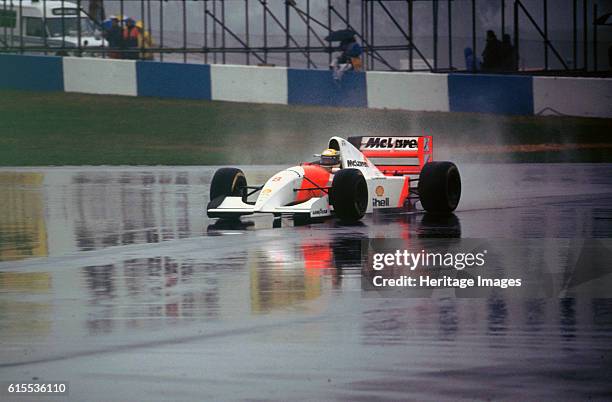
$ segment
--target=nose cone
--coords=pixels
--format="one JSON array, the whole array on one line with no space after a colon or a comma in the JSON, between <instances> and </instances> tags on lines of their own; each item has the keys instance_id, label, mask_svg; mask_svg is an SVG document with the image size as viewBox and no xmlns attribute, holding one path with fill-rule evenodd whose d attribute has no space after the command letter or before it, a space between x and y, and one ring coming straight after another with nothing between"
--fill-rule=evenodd
<instances>
[{"instance_id":1,"label":"nose cone","mask_svg":"<svg viewBox=\"0 0 612 402\"><path fill-rule=\"evenodd\" d=\"M267 181L259 195L254 208L254 212L274 212L275 208L286 205L294 201L296 197L295 189L300 187L303 174L300 167L295 167L279 172Z\"/></svg>"}]
</instances>

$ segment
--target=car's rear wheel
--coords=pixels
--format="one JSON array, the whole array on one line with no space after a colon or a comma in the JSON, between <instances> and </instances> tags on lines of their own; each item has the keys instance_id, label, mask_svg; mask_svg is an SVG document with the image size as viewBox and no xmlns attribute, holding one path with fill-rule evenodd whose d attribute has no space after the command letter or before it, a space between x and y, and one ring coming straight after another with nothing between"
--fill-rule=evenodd
<instances>
[{"instance_id":1,"label":"car's rear wheel","mask_svg":"<svg viewBox=\"0 0 612 402\"><path fill-rule=\"evenodd\" d=\"M368 190L366 181L361 171L357 169L343 169L334 174L330 197L330 202L334 209L335 214L342 223L352 223L360 220L364 215L366 211L368 203Z\"/></svg>"},{"instance_id":2,"label":"car's rear wheel","mask_svg":"<svg viewBox=\"0 0 612 402\"><path fill-rule=\"evenodd\" d=\"M457 166L451 162L431 162L424 165L419 177L418 190L421 203L424 209L428 212L436 214L449 214L457 208L461 194L461 178Z\"/></svg>"}]
</instances>

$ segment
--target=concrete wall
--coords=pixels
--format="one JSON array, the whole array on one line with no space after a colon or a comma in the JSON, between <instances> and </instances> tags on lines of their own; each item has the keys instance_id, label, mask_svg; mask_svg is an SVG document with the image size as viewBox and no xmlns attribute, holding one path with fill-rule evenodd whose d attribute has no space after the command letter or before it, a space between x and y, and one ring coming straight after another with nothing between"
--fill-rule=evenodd
<instances>
[{"instance_id":1,"label":"concrete wall","mask_svg":"<svg viewBox=\"0 0 612 402\"><path fill-rule=\"evenodd\" d=\"M166 97L172 98L195 99L211 100L211 79L210 66L206 65L167 63L139 62L136 64L138 96L143 96Z\"/></svg>"},{"instance_id":2,"label":"concrete wall","mask_svg":"<svg viewBox=\"0 0 612 402\"><path fill-rule=\"evenodd\" d=\"M447 74L414 73L410 74L390 72L367 72L367 89L368 107L376 108L401 109L419 111L449 111L448 80Z\"/></svg>"},{"instance_id":3,"label":"concrete wall","mask_svg":"<svg viewBox=\"0 0 612 402\"><path fill-rule=\"evenodd\" d=\"M441 74L385 72L347 72L340 82L335 82L329 70L308 70L267 67L217 65L202 65L103 59L43 56L0 55L0 89L15 89L179 98L244 102L326 106L383 108L422 111L438 111L492 113L512 115L555 114L579 116L612 118L612 79L539 77L483 74Z\"/></svg>"},{"instance_id":4,"label":"concrete wall","mask_svg":"<svg viewBox=\"0 0 612 402\"><path fill-rule=\"evenodd\" d=\"M449 100L450 110L460 112L474 112L519 115L533 115L533 97L532 78L527 76L485 75L457 74L451 74L448 78Z\"/></svg>"},{"instance_id":5,"label":"concrete wall","mask_svg":"<svg viewBox=\"0 0 612 402\"><path fill-rule=\"evenodd\" d=\"M578 116L601 117L612 117L612 79L579 78L533 77L534 114L562 114Z\"/></svg>"},{"instance_id":6,"label":"concrete wall","mask_svg":"<svg viewBox=\"0 0 612 402\"><path fill-rule=\"evenodd\" d=\"M114 60L91 58L64 57L63 62L63 71L65 90L67 92L76 92L98 94L106 94L136 96L138 92L137 88L136 67L136 62L127 60Z\"/></svg>"},{"instance_id":7,"label":"concrete wall","mask_svg":"<svg viewBox=\"0 0 612 402\"><path fill-rule=\"evenodd\" d=\"M64 84L62 58L58 57L7 55L0 55L0 89L15 89L45 91L64 91Z\"/></svg>"},{"instance_id":8,"label":"concrete wall","mask_svg":"<svg viewBox=\"0 0 612 402\"><path fill-rule=\"evenodd\" d=\"M349 72L345 73L341 81L337 82L333 79L332 74L329 70L312 70L290 69L288 72L288 100L289 104L301 105L315 105L345 107L367 107L367 95L366 74L358 72Z\"/></svg>"},{"instance_id":9,"label":"concrete wall","mask_svg":"<svg viewBox=\"0 0 612 402\"><path fill-rule=\"evenodd\" d=\"M276 67L262 67L227 65L211 65L211 74L212 98L214 100L257 103L264 103L287 104L287 69Z\"/></svg>"}]
</instances>

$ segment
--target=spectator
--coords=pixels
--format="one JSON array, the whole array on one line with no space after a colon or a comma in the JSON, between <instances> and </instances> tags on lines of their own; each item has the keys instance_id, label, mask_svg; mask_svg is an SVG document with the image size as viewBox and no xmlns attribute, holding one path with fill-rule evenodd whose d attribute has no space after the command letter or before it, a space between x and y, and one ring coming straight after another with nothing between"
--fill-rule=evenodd
<instances>
[{"instance_id":1,"label":"spectator","mask_svg":"<svg viewBox=\"0 0 612 402\"><path fill-rule=\"evenodd\" d=\"M361 61L360 57L362 53L362 48L357 42L354 36L341 42L339 48L341 54L333 61L331 66L334 76L334 80L339 81L345 72L351 69L360 70L361 66Z\"/></svg>"},{"instance_id":2,"label":"spectator","mask_svg":"<svg viewBox=\"0 0 612 402\"><path fill-rule=\"evenodd\" d=\"M481 62L480 58L474 56L474 54L472 48L468 47L464 49L464 54L466 66L466 70L469 71L475 72L476 71L480 71L482 66L481 67Z\"/></svg>"},{"instance_id":3,"label":"spectator","mask_svg":"<svg viewBox=\"0 0 612 402\"><path fill-rule=\"evenodd\" d=\"M153 41L150 32L144 29L144 25L142 21L139 20L136 24L136 29L137 27L139 33L138 38L138 48L141 49L140 58L143 60L153 60L153 54L147 50L153 47Z\"/></svg>"},{"instance_id":4,"label":"spectator","mask_svg":"<svg viewBox=\"0 0 612 402\"><path fill-rule=\"evenodd\" d=\"M139 42L138 44L139 31L135 24L135 22L132 18L128 18L126 22L126 26L123 31L123 47L128 50L124 58L129 59L138 59L139 55L137 51Z\"/></svg>"},{"instance_id":5,"label":"spectator","mask_svg":"<svg viewBox=\"0 0 612 402\"><path fill-rule=\"evenodd\" d=\"M503 37L501 47L501 57L502 63L500 67L505 71L517 71L518 69L516 53L515 47L512 45L511 38L509 34L504 34Z\"/></svg>"},{"instance_id":6,"label":"spectator","mask_svg":"<svg viewBox=\"0 0 612 402\"><path fill-rule=\"evenodd\" d=\"M122 47L123 37L121 28L119 24L119 18L114 15L110 17L111 22L111 26L104 32L104 35L109 44L109 48L112 50L109 54L109 58L116 59L121 59L121 54L118 50Z\"/></svg>"},{"instance_id":7,"label":"spectator","mask_svg":"<svg viewBox=\"0 0 612 402\"><path fill-rule=\"evenodd\" d=\"M500 69L502 63L501 56L501 44L492 30L487 31L486 45L484 50L482 54L483 61L482 66L483 71L494 71Z\"/></svg>"}]
</instances>

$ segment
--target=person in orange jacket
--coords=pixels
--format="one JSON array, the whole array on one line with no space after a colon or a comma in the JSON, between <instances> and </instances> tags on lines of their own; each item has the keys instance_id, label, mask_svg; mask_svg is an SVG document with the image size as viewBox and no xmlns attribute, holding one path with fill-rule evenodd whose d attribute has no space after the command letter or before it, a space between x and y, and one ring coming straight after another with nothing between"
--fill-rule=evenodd
<instances>
[{"instance_id":1,"label":"person in orange jacket","mask_svg":"<svg viewBox=\"0 0 612 402\"><path fill-rule=\"evenodd\" d=\"M127 50L133 50L133 52L126 52L124 59L138 59L139 54L135 50L139 49L138 48L138 44L139 31L135 24L135 21L131 18L126 19L126 26L123 31L123 44Z\"/></svg>"}]
</instances>

